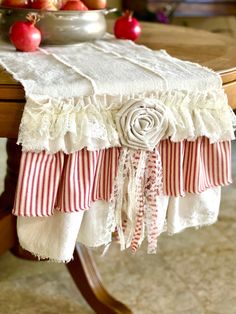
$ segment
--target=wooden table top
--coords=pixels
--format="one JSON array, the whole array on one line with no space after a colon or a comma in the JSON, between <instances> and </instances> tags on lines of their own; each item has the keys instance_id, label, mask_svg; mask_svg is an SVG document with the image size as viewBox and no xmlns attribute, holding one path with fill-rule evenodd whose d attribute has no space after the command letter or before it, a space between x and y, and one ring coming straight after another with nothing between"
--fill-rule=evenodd
<instances>
[{"instance_id":1,"label":"wooden table top","mask_svg":"<svg viewBox=\"0 0 236 314\"><path fill-rule=\"evenodd\" d=\"M180 59L195 62L208 67L223 74L230 73L234 73L234 79L236 79L236 41L229 36L211 33L207 31L188 28L184 27L151 23L143 23L143 28L141 37L137 42L145 45L155 50L164 49L171 55ZM224 74L224 82L227 82L232 79L227 79Z\"/></svg>"},{"instance_id":2,"label":"wooden table top","mask_svg":"<svg viewBox=\"0 0 236 314\"><path fill-rule=\"evenodd\" d=\"M230 106L236 109L236 41L227 36L212 33L205 31L176 26L153 23L142 23L143 28L141 36L137 43L145 45L155 50L164 49L173 56L183 60L193 61L219 72L222 78L225 90L228 96ZM4 70L0 67L0 137L16 137L20 119L23 110L24 98L24 91L22 86L17 82ZM114 22L111 19L108 23L108 30L112 31Z\"/></svg>"}]
</instances>

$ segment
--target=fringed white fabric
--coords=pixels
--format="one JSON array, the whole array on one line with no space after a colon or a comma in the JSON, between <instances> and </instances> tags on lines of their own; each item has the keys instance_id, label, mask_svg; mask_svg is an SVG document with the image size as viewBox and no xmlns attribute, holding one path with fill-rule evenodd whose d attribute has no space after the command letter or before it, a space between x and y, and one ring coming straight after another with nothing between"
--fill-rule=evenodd
<instances>
[{"instance_id":1,"label":"fringed white fabric","mask_svg":"<svg viewBox=\"0 0 236 314\"><path fill-rule=\"evenodd\" d=\"M82 220L84 211L73 213L64 213L56 212L52 217L21 217L17 219L17 231L19 242L22 248L30 252L40 259L47 259L58 262L69 262L73 258L73 254L78 234Z\"/></svg>"},{"instance_id":2,"label":"fringed white fabric","mask_svg":"<svg viewBox=\"0 0 236 314\"><path fill-rule=\"evenodd\" d=\"M236 119L228 105L219 75L208 69L196 64L179 60L170 56L164 51L155 52L143 46L139 46L129 41L116 40L110 35L101 40L91 43L83 43L73 46L47 47L33 54L16 52L12 46L2 44L0 51L0 64L18 80L23 84L26 95L26 103L19 131L18 143L22 145L24 151L40 151L44 150L50 153L61 151L68 153L74 152L86 147L90 150L94 150L123 145L121 130L116 118L131 101L139 107L140 112L151 102L165 109L164 119L166 127L162 134L164 139L170 137L172 141L180 141L184 139L191 141L204 134L211 142L234 139L234 134L232 124L236 125ZM139 121L141 130L151 127L154 120L143 118ZM131 119L125 127L127 132L132 129L134 121ZM158 138L161 129L157 129L154 138ZM129 114L133 113L132 109Z\"/></svg>"},{"instance_id":3,"label":"fringed white fabric","mask_svg":"<svg viewBox=\"0 0 236 314\"><path fill-rule=\"evenodd\" d=\"M207 190L198 195L189 193L184 197L170 197L168 206L166 223L167 221L167 230L170 235L181 232L187 228L192 227L198 228L203 226L210 225L216 222L218 218L220 205L221 195L221 187L215 187Z\"/></svg>"},{"instance_id":4,"label":"fringed white fabric","mask_svg":"<svg viewBox=\"0 0 236 314\"><path fill-rule=\"evenodd\" d=\"M89 247L94 247L92 248L103 246L104 244L111 243L112 239L112 233L108 233L106 229L106 224L108 213L108 206L109 208L108 202L99 200L94 202L91 206L89 210L84 212L83 220L80 227L77 239L78 242L84 244Z\"/></svg>"},{"instance_id":5,"label":"fringed white fabric","mask_svg":"<svg viewBox=\"0 0 236 314\"><path fill-rule=\"evenodd\" d=\"M107 219L110 210L108 202L102 201L95 201L92 205L89 211L66 214L59 212L50 217L19 217L17 221L17 229L19 241L22 247L29 251L40 259L47 259L58 262L69 262L73 257L74 246L76 241L90 247L95 248L108 245L112 240L112 232L107 232ZM193 227L197 228L215 223L219 214L220 196L221 188L217 187L206 191L200 194L188 194L184 197L157 196L158 212L158 237L161 233L166 232L171 235L182 231L188 228ZM148 250L148 253L154 253L158 244L156 238L149 242L148 229L146 229L143 236L147 238L148 243L152 243ZM131 241L126 245L131 247ZM131 225L136 225L134 220ZM125 243L121 243L122 249ZM116 225L115 219L112 223ZM127 227L123 225L123 230Z\"/></svg>"},{"instance_id":6,"label":"fringed white fabric","mask_svg":"<svg viewBox=\"0 0 236 314\"><path fill-rule=\"evenodd\" d=\"M63 262L69 262L73 257L73 252L76 240L86 246L95 248L109 244L112 240L112 233L107 233L107 218L109 214L109 203L104 201L97 201L92 204L90 211L73 213L68 214L59 212L51 217L33 217L35 218L21 217L18 218L17 229L20 245L41 259L48 258L52 261ZM184 197L178 197L158 196L157 201L159 210L158 213L158 235L165 232L171 235L182 231L187 228L193 227L197 228L215 223L218 216L220 200L220 192L221 188L219 187L213 189L209 189L200 194L188 194ZM151 249L147 253L155 253ZM155 247L157 246L157 238L155 241ZM148 237L146 229L145 237ZM154 245L153 242L150 248Z\"/></svg>"}]
</instances>

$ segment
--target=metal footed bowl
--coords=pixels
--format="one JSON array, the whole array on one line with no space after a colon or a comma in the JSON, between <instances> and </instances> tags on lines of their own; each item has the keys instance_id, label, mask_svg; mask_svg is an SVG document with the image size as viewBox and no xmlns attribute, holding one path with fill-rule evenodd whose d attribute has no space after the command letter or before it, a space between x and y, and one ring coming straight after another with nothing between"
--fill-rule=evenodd
<instances>
[{"instance_id":1,"label":"metal footed bowl","mask_svg":"<svg viewBox=\"0 0 236 314\"><path fill-rule=\"evenodd\" d=\"M0 35L2 40L9 42L9 36L8 36L10 27L17 21L25 21L27 13L37 13L40 19L36 26L41 31L42 37L42 44L49 45L61 45L74 44L79 42L95 40L101 38L105 34L107 27L105 16L109 13L114 13L116 9L91 10L85 11L44 11L32 9L10 8L0 7Z\"/></svg>"}]
</instances>

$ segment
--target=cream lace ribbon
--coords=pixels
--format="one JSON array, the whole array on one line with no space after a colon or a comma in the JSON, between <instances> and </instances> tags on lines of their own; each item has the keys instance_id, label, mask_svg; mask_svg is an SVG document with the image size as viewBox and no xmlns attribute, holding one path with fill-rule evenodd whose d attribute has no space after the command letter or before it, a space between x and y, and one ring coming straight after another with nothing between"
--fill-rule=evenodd
<instances>
[{"instance_id":1,"label":"cream lace ribbon","mask_svg":"<svg viewBox=\"0 0 236 314\"><path fill-rule=\"evenodd\" d=\"M163 181L161 159L157 149L151 152L147 152L142 150L135 150L124 148L121 152L119 163L117 176L114 185L110 201L105 232L105 238L109 238L108 235L117 230L122 251L130 246L135 253L147 235L148 243L148 253L156 253L158 235L162 232L162 228L158 224L163 222L159 218L158 197L162 195Z\"/></svg>"}]
</instances>

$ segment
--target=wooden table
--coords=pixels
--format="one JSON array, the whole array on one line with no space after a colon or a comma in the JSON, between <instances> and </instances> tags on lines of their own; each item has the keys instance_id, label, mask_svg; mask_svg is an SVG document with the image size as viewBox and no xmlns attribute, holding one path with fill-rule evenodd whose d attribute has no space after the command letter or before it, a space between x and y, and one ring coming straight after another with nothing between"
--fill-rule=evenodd
<instances>
[{"instance_id":1,"label":"wooden table","mask_svg":"<svg viewBox=\"0 0 236 314\"><path fill-rule=\"evenodd\" d=\"M156 21L155 11L159 8L163 8L162 9L170 7L172 8L174 17L191 17L222 16L231 15L231 16L236 14L236 0L173 0L157 0L151 2L147 0L122 0L123 9L128 9L135 12L135 15L141 19L147 20L153 19L151 20Z\"/></svg>"},{"instance_id":2,"label":"wooden table","mask_svg":"<svg viewBox=\"0 0 236 314\"><path fill-rule=\"evenodd\" d=\"M231 108L236 108L236 42L227 37L202 31L172 26L168 26L157 24L143 23L143 31L138 43L146 45L153 49L165 49L173 56L186 60L197 62L214 70L219 72L222 78L225 90L228 96L229 101ZM20 249L17 242L15 223L15 217L11 216L11 211L18 171L20 154L20 150L15 143L19 125L25 102L23 87L18 83L4 70L0 68L0 137L8 138L7 145L7 152L8 156L7 167L7 175L5 181L5 190L0 199L0 254L8 250L10 250L17 255L26 258L30 258L30 255ZM102 285L100 278L91 254L85 247L77 246L74 256L74 261L67 264L68 269L81 292L96 313L106 314L119 313L132 313L126 306L119 302L109 295ZM109 21L109 28L112 28L113 22Z\"/></svg>"}]
</instances>

